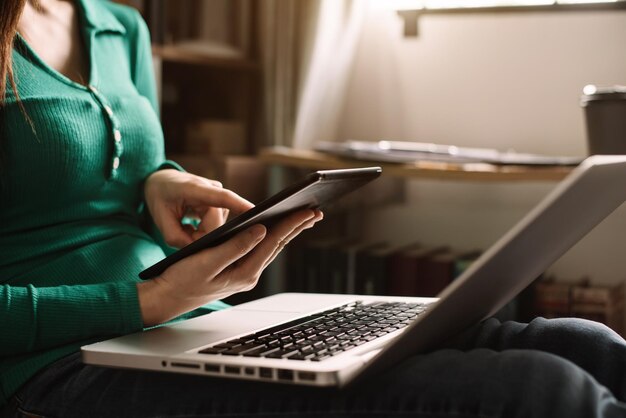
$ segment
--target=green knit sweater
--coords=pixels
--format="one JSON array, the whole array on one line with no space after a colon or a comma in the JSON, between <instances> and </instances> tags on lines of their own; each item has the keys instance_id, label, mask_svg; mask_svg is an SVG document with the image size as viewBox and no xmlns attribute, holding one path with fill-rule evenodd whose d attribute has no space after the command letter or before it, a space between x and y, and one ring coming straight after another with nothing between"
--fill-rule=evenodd
<instances>
[{"instance_id":1,"label":"green knit sweater","mask_svg":"<svg viewBox=\"0 0 626 418\"><path fill-rule=\"evenodd\" d=\"M0 311L0 407L25 382L39 370L88 342L143 329L136 288L137 273L164 257L164 251L142 227L142 183L148 175L168 163L164 158L163 137L158 117L149 36L146 25L135 10L100 0L80 0L77 4L90 64L89 87L73 82L44 63L18 35L13 52L14 68L19 94L34 128L29 125L10 90L5 107L0 110Z\"/></svg>"}]
</instances>

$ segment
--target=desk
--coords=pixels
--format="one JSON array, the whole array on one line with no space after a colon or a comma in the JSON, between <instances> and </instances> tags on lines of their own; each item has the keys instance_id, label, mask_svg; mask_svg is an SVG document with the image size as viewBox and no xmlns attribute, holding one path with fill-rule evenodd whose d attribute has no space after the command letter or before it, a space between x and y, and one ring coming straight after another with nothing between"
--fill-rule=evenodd
<instances>
[{"instance_id":1,"label":"desk","mask_svg":"<svg viewBox=\"0 0 626 418\"><path fill-rule=\"evenodd\" d=\"M259 153L260 161L286 167L314 169L328 169L351 168L375 165L382 167L384 175L410 179L422 179L490 182L515 181L519 182L538 181L560 181L572 171L572 167L566 166L518 166L510 165L502 166L483 163L455 164L427 161L421 161L410 164L382 163L345 158L315 151L296 149L285 147L273 147L264 149Z\"/></svg>"}]
</instances>

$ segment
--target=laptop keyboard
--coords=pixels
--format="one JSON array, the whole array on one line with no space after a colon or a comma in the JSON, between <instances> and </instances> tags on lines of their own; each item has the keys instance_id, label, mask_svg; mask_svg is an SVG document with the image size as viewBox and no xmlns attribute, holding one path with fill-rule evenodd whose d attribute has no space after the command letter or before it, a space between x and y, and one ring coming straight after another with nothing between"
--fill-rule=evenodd
<instances>
[{"instance_id":1,"label":"laptop keyboard","mask_svg":"<svg viewBox=\"0 0 626 418\"><path fill-rule=\"evenodd\" d=\"M232 340L214 345L199 351L199 353L217 355L272 358L279 359L320 361L389 334L410 324L416 317L427 309L428 304L396 302L382 302L366 303L358 301L298 319Z\"/></svg>"}]
</instances>

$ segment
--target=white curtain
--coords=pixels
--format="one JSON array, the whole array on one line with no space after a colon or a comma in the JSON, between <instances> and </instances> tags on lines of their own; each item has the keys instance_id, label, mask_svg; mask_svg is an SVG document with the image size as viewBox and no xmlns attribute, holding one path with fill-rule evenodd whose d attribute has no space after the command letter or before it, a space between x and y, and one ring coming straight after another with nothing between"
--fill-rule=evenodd
<instances>
[{"instance_id":1,"label":"white curtain","mask_svg":"<svg viewBox=\"0 0 626 418\"><path fill-rule=\"evenodd\" d=\"M263 137L262 146L273 145L281 145L288 146L292 144L299 93L303 77L303 73L309 59L320 4L319 0L255 0L259 8L259 52L262 67L263 81L263 113L262 117Z\"/></svg>"},{"instance_id":2,"label":"white curtain","mask_svg":"<svg viewBox=\"0 0 626 418\"><path fill-rule=\"evenodd\" d=\"M338 140L337 133L350 77L368 1L362 0L319 0L319 14L315 25L314 38L310 56L301 88L297 106L292 144L293 148L311 148L316 141L329 141Z\"/></svg>"}]
</instances>

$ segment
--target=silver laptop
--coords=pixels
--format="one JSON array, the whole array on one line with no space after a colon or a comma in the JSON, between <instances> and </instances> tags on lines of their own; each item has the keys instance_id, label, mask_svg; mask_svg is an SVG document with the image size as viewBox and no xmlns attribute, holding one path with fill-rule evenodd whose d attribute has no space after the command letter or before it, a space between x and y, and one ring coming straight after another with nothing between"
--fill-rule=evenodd
<instances>
[{"instance_id":1,"label":"silver laptop","mask_svg":"<svg viewBox=\"0 0 626 418\"><path fill-rule=\"evenodd\" d=\"M436 298L286 293L271 296L186 321L89 345L82 348L83 362L96 365L316 386L342 386L385 369L413 354L435 349L444 341L493 314L513 298L572 246L626 200L626 156L592 156L585 160L524 218L488 250Z\"/></svg>"}]
</instances>

